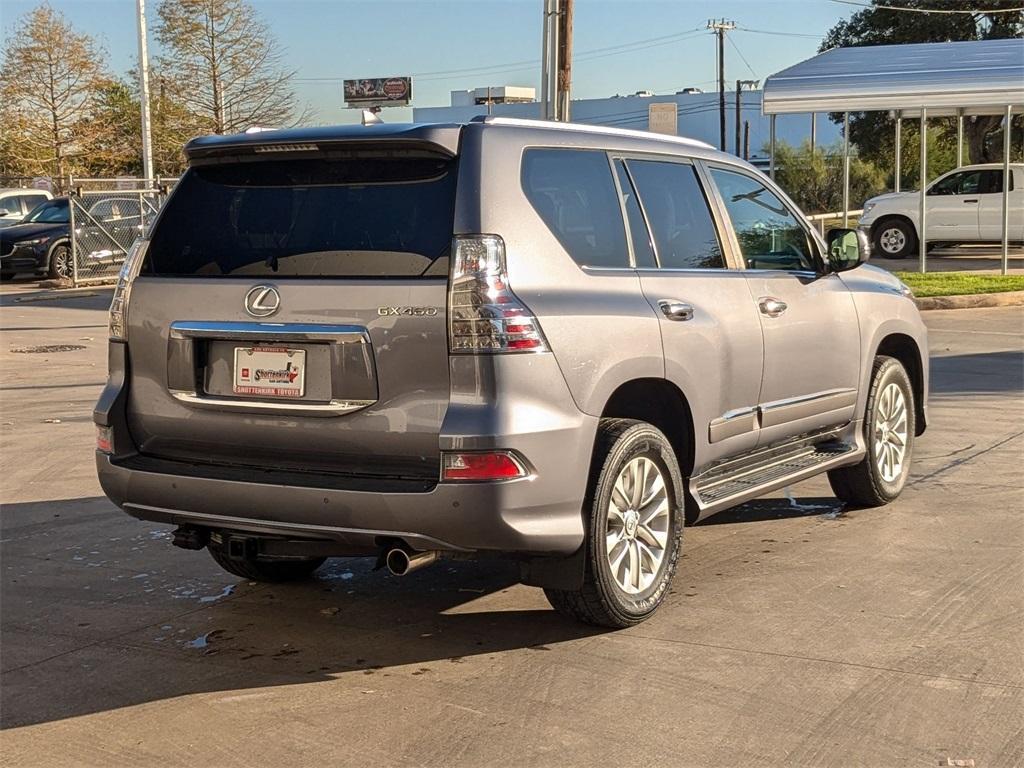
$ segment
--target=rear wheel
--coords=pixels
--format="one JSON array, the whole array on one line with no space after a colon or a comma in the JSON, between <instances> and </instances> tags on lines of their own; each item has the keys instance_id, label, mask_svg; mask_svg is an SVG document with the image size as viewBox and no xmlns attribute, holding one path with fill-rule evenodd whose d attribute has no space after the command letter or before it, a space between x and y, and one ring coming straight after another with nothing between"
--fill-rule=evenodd
<instances>
[{"instance_id":1,"label":"rear wheel","mask_svg":"<svg viewBox=\"0 0 1024 768\"><path fill-rule=\"evenodd\" d=\"M913 226L907 221L903 219L886 219L879 223L874 230L873 242L875 253L883 258L902 259L911 255L917 249L917 237Z\"/></svg>"},{"instance_id":2,"label":"rear wheel","mask_svg":"<svg viewBox=\"0 0 1024 768\"><path fill-rule=\"evenodd\" d=\"M49 274L51 278L58 279L71 279L73 276L73 270L71 249L69 245L65 243L60 243L51 250L49 260Z\"/></svg>"},{"instance_id":3,"label":"rear wheel","mask_svg":"<svg viewBox=\"0 0 1024 768\"><path fill-rule=\"evenodd\" d=\"M325 562L325 558L292 559L284 560L255 559L251 558L241 559L231 557L219 546L212 544L207 547L211 555L218 565L231 574L254 581L275 583L301 580L309 577Z\"/></svg>"},{"instance_id":4,"label":"rear wheel","mask_svg":"<svg viewBox=\"0 0 1024 768\"><path fill-rule=\"evenodd\" d=\"M830 484L837 497L848 503L865 507L881 506L895 500L901 492L909 474L915 431L915 407L911 383L901 363L893 357L877 356L874 361L872 381L867 404L864 427L868 450L866 456L859 464L830 471L828 475Z\"/></svg>"},{"instance_id":5,"label":"rear wheel","mask_svg":"<svg viewBox=\"0 0 1024 768\"><path fill-rule=\"evenodd\" d=\"M584 545L584 582L579 590L544 590L555 610L588 624L618 628L639 624L652 614L666 598L679 556L683 523L683 483L673 448L664 435L652 425L634 420L606 419L601 422L585 510L589 518L587 535Z\"/></svg>"}]
</instances>

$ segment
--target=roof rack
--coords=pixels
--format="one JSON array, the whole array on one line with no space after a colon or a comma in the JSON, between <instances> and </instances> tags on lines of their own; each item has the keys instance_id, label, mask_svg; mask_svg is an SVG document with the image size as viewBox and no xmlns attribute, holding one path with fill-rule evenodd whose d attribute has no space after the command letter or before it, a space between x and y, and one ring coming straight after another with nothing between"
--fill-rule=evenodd
<instances>
[{"instance_id":1,"label":"roof rack","mask_svg":"<svg viewBox=\"0 0 1024 768\"><path fill-rule=\"evenodd\" d=\"M471 121L490 125L540 128L573 132L632 137L650 140L657 140L714 150L716 148L709 144L695 139L684 137L653 133L631 129L592 125L580 123L571 123L532 119L480 115L475 117Z\"/></svg>"}]
</instances>

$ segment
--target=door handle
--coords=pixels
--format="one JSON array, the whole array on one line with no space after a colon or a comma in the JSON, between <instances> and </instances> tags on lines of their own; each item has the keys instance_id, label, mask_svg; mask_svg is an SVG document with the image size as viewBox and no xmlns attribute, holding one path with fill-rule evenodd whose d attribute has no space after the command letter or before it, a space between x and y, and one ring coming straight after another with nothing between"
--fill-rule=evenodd
<instances>
[{"instance_id":1,"label":"door handle","mask_svg":"<svg viewBox=\"0 0 1024 768\"><path fill-rule=\"evenodd\" d=\"M694 315L694 310L693 306L685 302L674 300L663 299L658 301L658 305L665 316L669 319L675 321L687 321L693 319Z\"/></svg>"},{"instance_id":2,"label":"door handle","mask_svg":"<svg viewBox=\"0 0 1024 768\"><path fill-rule=\"evenodd\" d=\"M963 202L966 204L976 204L979 202L978 199L965 199Z\"/></svg>"},{"instance_id":3,"label":"door handle","mask_svg":"<svg viewBox=\"0 0 1024 768\"><path fill-rule=\"evenodd\" d=\"M774 297L762 297L758 303L759 308L762 314L769 317L777 317L783 314L789 306L786 303Z\"/></svg>"}]
</instances>

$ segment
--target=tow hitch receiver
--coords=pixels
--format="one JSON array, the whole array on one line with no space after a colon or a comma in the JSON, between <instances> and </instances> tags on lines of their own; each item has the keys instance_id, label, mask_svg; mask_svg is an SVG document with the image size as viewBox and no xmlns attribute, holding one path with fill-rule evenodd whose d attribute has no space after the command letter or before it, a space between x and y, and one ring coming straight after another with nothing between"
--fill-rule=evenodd
<instances>
[{"instance_id":1,"label":"tow hitch receiver","mask_svg":"<svg viewBox=\"0 0 1024 768\"><path fill-rule=\"evenodd\" d=\"M173 545L188 550L200 550L208 545L210 537L209 530L191 526L180 526L173 532Z\"/></svg>"}]
</instances>

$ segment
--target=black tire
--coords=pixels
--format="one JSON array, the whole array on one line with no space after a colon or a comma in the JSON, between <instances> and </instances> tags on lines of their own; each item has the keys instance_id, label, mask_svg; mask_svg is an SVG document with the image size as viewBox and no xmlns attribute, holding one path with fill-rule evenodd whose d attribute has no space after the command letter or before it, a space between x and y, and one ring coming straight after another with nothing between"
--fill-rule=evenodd
<instances>
[{"instance_id":1,"label":"black tire","mask_svg":"<svg viewBox=\"0 0 1024 768\"><path fill-rule=\"evenodd\" d=\"M917 234L914 227L909 221L899 218L891 218L880 221L873 229L872 236L873 255L879 258L904 259L917 252Z\"/></svg>"},{"instance_id":2,"label":"black tire","mask_svg":"<svg viewBox=\"0 0 1024 768\"><path fill-rule=\"evenodd\" d=\"M859 464L828 471L828 478L835 495L848 504L860 507L875 507L887 504L899 497L906 483L912 458L916 425L914 396L912 384L902 364L894 358L886 356L877 356L874 361L871 382L864 419L864 434L868 452ZM886 480L879 466L879 450L876 430L879 426L879 399L891 383L895 384L903 394L906 414L906 427L905 451L898 476Z\"/></svg>"},{"instance_id":3,"label":"black tire","mask_svg":"<svg viewBox=\"0 0 1024 768\"><path fill-rule=\"evenodd\" d=\"M252 581L278 583L302 580L308 578L324 563L326 558L313 558L298 560L279 560L237 559L229 557L222 549L215 545L209 545L208 549L212 557L223 569L232 574Z\"/></svg>"},{"instance_id":4,"label":"black tire","mask_svg":"<svg viewBox=\"0 0 1024 768\"><path fill-rule=\"evenodd\" d=\"M603 627L622 628L638 624L651 616L667 596L679 557L684 520L684 486L676 457L671 445L662 432L646 422L623 419L604 419L600 423L584 510L587 532L584 544L584 582L579 590L544 589L548 600L558 612L585 623ZM615 484L626 465L638 458L647 458L658 469L667 492L668 518L665 527L666 541L659 567L652 575L652 581L644 590L631 594L618 584L607 555L609 506ZM642 538L634 519L632 539ZM638 545L636 552L638 564L644 560Z\"/></svg>"},{"instance_id":5,"label":"black tire","mask_svg":"<svg viewBox=\"0 0 1024 768\"><path fill-rule=\"evenodd\" d=\"M69 243L57 243L51 250L49 255L48 270L49 277L55 279L72 279L73 275L73 267L71 261L71 249Z\"/></svg>"}]
</instances>

